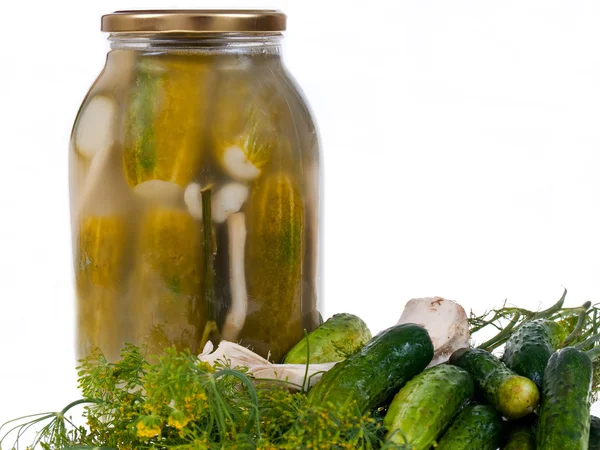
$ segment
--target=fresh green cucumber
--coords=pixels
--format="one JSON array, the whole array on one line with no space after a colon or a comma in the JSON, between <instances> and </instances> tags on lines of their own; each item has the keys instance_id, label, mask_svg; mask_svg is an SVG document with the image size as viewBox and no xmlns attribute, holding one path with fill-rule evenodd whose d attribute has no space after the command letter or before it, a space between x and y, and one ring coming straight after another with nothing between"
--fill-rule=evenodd
<instances>
[{"instance_id":1,"label":"fresh green cucumber","mask_svg":"<svg viewBox=\"0 0 600 450\"><path fill-rule=\"evenodd\" d=\"M591 418L589 444L588 450L600 450L600 418L595 416L591 416Z\"/></svg>"},{"instance_id":2,"label":"fresh green cucumber","mask_svg":"<svg viewBox=\"0 0 600 450\"><path fill-rule=\"evenodd\" d=\"M460 409L474 395L474 383L470 374L464 370L454 366L444 364L433 367L422 372L407 383L394 398L384 419L384 424L388 431L387 440L399 444L410 444L413 450L427 450L450 423Z\"/></svg>"},{"instance_id":3,"label":"fresh green cucumber","mask_svg":"<svg viewBox=\"0 0 600 450\"><path fill-rule=\"evenodd\" d=\"M551 356L560 346L567 336L565 328L558 323L550 320L541 319L526 323L513 334L506 344L503 361L509 368L519 375L532 379L541 390L543 378L544 371Z\"/></svg>"},{"instance_id":4,"label":"fresh green cucumber","mask_svg":"<svg viewBox=\"0 0 600 450\"><path fill-rule=\"evenodd\" d=\"M539 401L539 391L534 382L513 372L504 365L500 360L490 353L482 349L470 348L457 350L450 358L450 363L466 370L473 376L477 388L490 403L507 419L517 419L532 413Z\"/></svg>"},{"instance_id":5,"label":"fresh green cucumber","mask_svg":"<svg viewBox=\"0 0 600 450\"><path fill-rule=\"evenodd\" d=\"M593 369L591 360L587 354L572 347L568 347L558 351L552 355L545 370L542 401L536 439L538 448L544 450L587 450L589 445L590 427L590 399Z\"/></svg>"},{"instance_id":6,"label":"fresh green cucumber","mask_svg":"<svg viewBox=\"0 0 600 450\"><path fill-rule=\"evenodd\" d=\"M404 324L394 326L380 333L358 352L337 364L330 370L324 374L322 378L308 393L308 404L313 405L322 405L331 404L338 407L352 407L361 412L366 412L384 404L409 380L424 370L433 358L433 346L428 333L423 327L413 324Z\"/></svg>"},{"instance_id":7,"label":"fresh green cucumber","mask_svg":"<svg viewBox=\"0 0 600 450\"><path fill-rule=\"evenodd\" d=\"M535 435L532 427L528 425L521 425L516 427L515 427L510 431L507 444L501 449L505 450L536 450Z\"/></svg>"},{"instance_id":8,"label":"fresh green cucumber","mask_svg":"<svg viewBox=\"0 0 600 450\"><path fill-rule=\"evenodd\" d=\"M342 361L362 348L372 337L368 327L362 319L352 314L342 313L333 316L309 334L292 348L285 357L284 363L293 364L304 364L308 362L312 364Z\"/></svg>"},{"instance_id":9,"label":"fresh green cucumber","mask_svg":"<svg viewBox=\"0 0 600 450\"><path fill-rule=\"evenodd\" d=\"M485 405L470 405L463 409L446 432L439 441L436 450L496 450L499 446L502 433L503 423L501 418L493 407Z\"/></svg>"}]
</instances>

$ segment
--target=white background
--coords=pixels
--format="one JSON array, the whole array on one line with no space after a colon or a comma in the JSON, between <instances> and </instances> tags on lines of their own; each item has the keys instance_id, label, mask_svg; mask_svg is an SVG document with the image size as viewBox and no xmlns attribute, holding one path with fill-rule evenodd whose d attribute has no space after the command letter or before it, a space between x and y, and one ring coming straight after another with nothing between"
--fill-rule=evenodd
<instances>
[{"instance_id":1,"label":"white background","mask_svg":"<svg viewBox=\"0 0 600 450\"><path fill-rule=\"evenodd\" d=\"M100 14L128 8L271 7L282 9L289 15L285 54L288 66L307 94L320 128L325 167L324 286L325 316L344 311L360 314L375 332L396 322L407 299L420 296L445 295L479 311L505 300L533 309L556 301L566 285L570 305L600 298L600 2L529 0L507 1L339 1L221 2L146 0L58 1L6 2L2 10L0 85L0 423L21 413L58 409L77 396L73 346L73 297L68 203L67 146L71 125L80 103L103 64L108 45L99 28Z\"/></svg>"}]
</instances>

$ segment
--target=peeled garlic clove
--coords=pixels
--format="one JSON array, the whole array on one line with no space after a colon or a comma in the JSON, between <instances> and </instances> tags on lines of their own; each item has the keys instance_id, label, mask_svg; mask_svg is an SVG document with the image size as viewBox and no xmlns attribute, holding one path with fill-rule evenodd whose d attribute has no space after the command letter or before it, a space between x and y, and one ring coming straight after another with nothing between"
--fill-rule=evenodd
<instances>
[{"instance_id":1,"label":"peeled garlic clove","mask_svg":"<svg viewBox=\"0 0 600 450\"><path fill-rule=\"evenodd\" d=\"M311 364L307 366L303 364L272 364L255 366L250 369L252 376L257 379L272 380L286 381L293 384L289 385L289 389L298 389L307 381L311 387L320 380L323 374L335 366L336 363L324 363L322 364ZM294 385L300 386L298 388Z\"/></svg>"},{"instance_id":2,"label":"peeled garlic clove","mask_svg":"<svg viewBox=\"0 0 600 450\"><path fill-rule=\"evenodd\" d=\"M247 157L244 151L236 144L225 149L222 157L223 159L223 165L226 172L233 178L242 181L250 181L256 179L261 173L260 169L253 164Z\"/></svg>"},{"instance_id":3,"label":"peeled garlic clove","mask_svg":"<svg viewBox=\"0 0 600 450\"><path fill-rule=\"evenodd\" d=\"M223 223L230 215L238 212L248 197L249 191L248 187L239 183L232 182L225 185L215 192L212 198L211 206L212 208L212 218L215 223Z\"/></svg>"},{"instance_id":4,"label":"peeled garlic clove","mask_svg":"<svg viewBox=\"0 0 600 450\"><path fill-rule=\"evenodd\" d=\"M201 192L202 189L200 183L190 183L186 188L184 194L184 201L188 209L188 211L194 218L198 219L202 219L203 213L202 207Z\"/></svg>"},{"instance_id":5,"label":"peeled garlic clove","mask_svg":"<svg viewBox=\"0 0 600 450\"><path fill-rule=\"evenodd\" d=\"M238 367L247 367L249 376L250 375L258 381L263 380L286 381L292 383L287 386L292 390L299 390L307 379L311 387L320 379L323 373L331 369L338 362L319 364L312 364L308 365L308 370L306 364L273 364L247 348L235 343L229 341L223 340L219 344L216 350L214 350L214 345L209 341L205 346L202 353L199 356L199 360L212 365L219 363L226 365L233 368Z\"/></svg>"},{"instance_id":6,"label":"peeled garlic clove","mask_svg":"<svg viewBox=\"0 0 600 450\"><path fill-rule=\"evenodd\" d=\"M408 302L397 324L412 323L422 326L428 331L434 347L434 357L429 367L437 365L448 361L451 354L455 351L469 346L469 327L468 320L465 310L457 302L439 297L423 298L413 299Z\"/></svg>"},{"instance_id":7,"label":"peeled garlic clove","mask_svg":"<svg viewBox=\"0 0 600 450\"><path fill-rule=\"evenodd\" d=\"M112 99L103 95L99 95L92 98L85 106L78 120L75 132L75 145L78 152L86 158L91 158L102 151L106 151L112 147L114 143L114 120L117 113L117 103Z\"/></svg>"},{"instance_id":8,"label":"peeled garlic clove","mask_svg":"<svg viewBox=\"0 0 600 450\"><path fill-rule=\"evenodd\" d=\"M248 300L245 276L245 267L244 267L246 235L245 215L242 213L235 213L230 216L227 221L229 246L229 264L231 295L231 307L225 319L222 331L222 335L224 339L231 341L237 340L244 325L247 314L248 306Z\"/></svg>"},{"instance_id":9,"label":"peeled garlic clove","mask_svg":"<svg viewBox=\"0 0 600 450\"><path fill-rule=\"evenodd\" d=\"M121 166L121 157L114 147L107 147L93 157L83 180L80 192L77 193L77 205L78 217L84 213L96 215L104 215L124 211L130 208L131 190L125 179Z\"/></svg>"},{"instance_id":10,"label":"peeled garlic clove","mask_svg":"<svg viewBox=\"0 0 600 450\"><path fill-rule=\"evenodd\" d=\"M161 180L149 180L136 185L133 189L134 195L146 203L155 203L164 206L182 207L184 203L184 189L175 183Z\"/></svg>"},{"instance_id":11,"label":"peeled garlic clove","mask_svg":"<svg viewBox=\"0 0 600 450\"><path fill-rule=\"evenodd\" d=\"M213 351L214 345L210 342L208 342L199 356L199 360L213 365L218 362L223 363L227 363L231 368L240 367L246 367L250 369L255 366L260 366L271 363L247 348L235 343L223 339L219 344L216 350Z\"/></svg>"}]
</instances>

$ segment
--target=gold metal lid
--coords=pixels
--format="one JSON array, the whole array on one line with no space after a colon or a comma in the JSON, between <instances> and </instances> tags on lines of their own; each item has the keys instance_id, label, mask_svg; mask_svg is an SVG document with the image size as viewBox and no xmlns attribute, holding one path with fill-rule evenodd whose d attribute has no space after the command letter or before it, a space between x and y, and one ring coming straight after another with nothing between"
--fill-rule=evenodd
<instances>
[{"instance_id":1,"label":"gold metal lid","mask_svg":"<svg viewBox=\"0 0 600 450\"><path fill-rule=\"evenodd\" d=\"M262 33L267 32L280 32L286 30L286 14L276 10L132 10L128 11L118 11L103 16L101 28L102 32L125 33L203 33L236 32Z\"/></svg>"}]
</instances>

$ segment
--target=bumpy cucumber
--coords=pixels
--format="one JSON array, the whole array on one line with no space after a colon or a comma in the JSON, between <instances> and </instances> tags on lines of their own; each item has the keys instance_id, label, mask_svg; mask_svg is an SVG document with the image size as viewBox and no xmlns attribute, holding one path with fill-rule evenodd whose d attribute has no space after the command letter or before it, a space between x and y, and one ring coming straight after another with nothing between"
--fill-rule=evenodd
<instances>
[{"instance_id":1,"label":"bumpy cucumber","mask_svg":"<svg viewBox=\"0 0 600 450\"><path fill-rule=\"evenodd\" d=\"M363 347L372 337L370 332L363 320L353 314L343 313L333 316L310 333L290 350L285 358L284 363L295 364L306 364L310 352L310 363L317 363L338 362L355 353Z\"/></svg>"},{"instance_id":2,"label":"bumpy cucumber","mask_svg":"<svg viewBox=\"0 0 600 450\"><path fill-rule=\"evenodd\" d=\"M244 71L227 71L219 80L218 97L215 105L212 130L213 140L211 145L214 155L214 159L229 176L239 181L248 181L256 179L263 173L270 162L280 156L282 151L281 146L285 140L276 128L277 117L281 115L281 107L266 96L262 83L256 83L256 78L249 78Z\"/></svg>"},{"instance_id":3,"label":"bumpy cucumber","mask_svg":"<svg viewBox=\"0 0 600 450\"><path fill-rule=\"evenodd\" d=\"M506 344L503 361L507 366L516 373L533 380L540 389L542 388L543 378L544 371L551 356L559 347L567 336L566 330L561 325L554 321L541 319L526 323L513 334Z\"/></svg>"},{"instance_id":4,"label":"bumpy cucumber","mask_svg":"<svg viewBox=\"0 0 600 450\"><path fill-rule=\"evenodd\" d=\"M433 357L433 347L430 337L424 328L414 324L405 324L392 327L375 336L362 350L336 365L324 375L320 381L308 392L308 404L323 406L329 403L338 407L352 407L362 412L368 411L385 403L409 380L424 370Z\"/></svg>"},{"instance_id":5,"label":"bumpy cucumber","mask_svg":"<svg viewBox=\"0 0 600 450\"><path fill-rule=\"evenodd\" d=\"M558 351L552 355L545 370L543 392L539 423L537 429L537 448L544 450L588 450L590 430L590 398L593 368L592 363L588 355L572 347L568 347Z\"/></svg>"},{"instance_id":6,"label":"bumpy cucumber","mask_svg":"<svg viewBox=\"0 0 600 450\"><path fill-rule=\"evenodd\" d=\"M393 400L384 419L384 424L388 431L387 440L399 444L410 444L413 450L427 450L450 423L459 410L474 395L474 381L469 373L457 367L449 365L439 365L426 370L409 381L398 393Z\"/></svg>"},{"instance_id":7,"label":"bumpy cucumber","mask_svg":"<svg viewBox=\"0 0 600 450\"><path fill-rule=\"evenodd\" d=\"M496 450L499 446L502 433L503 424L501 418L495 410L491 406L483 405L469 405L461 411L448 430L439 441L436 450Z\"/></svg>"},{"instance_id":8,"label":"bumpy cucumber","mask_svg":"<svg viewBox=\"0 0 600 450\"><path fill-rule=\"evenodd\" d=\"M133 187L147 180L161 180L175 183L183 187L196 175L200 162L206 125L206 112L209 86L210 66L207 55L144 55L137 63L135 71L135 85L130 94L127 107L123 159L125 172L128 182Z\"/></svg>"},{"instance_id":9,"label":"bumpy cucumber","mask_svg":"<svg viewBox=\"0 0 600 450\"><path fill-rule=\"evenodd\" d=\"M189 349L193 352L199 352L200 336L206 319L205 306L203 299L203 267L201 229L197 221L182 209L157 207L148 210L142 215L137 245L138 258L132 280L132 290L133 328L136 340L140 340L149 346L151 354L157 354L174 344L179 350Z\"/></svg>"},{"instance_id":10,"label":"bumpy cucumber","mask_svg":"<svg viewBox=\"0 0 600 450\"><path fill-rule=\"evenodd\" d=\"M536 450L535 435L533 430L531 426L525 425L515 427L515 428L511 430L509 435L507 444L501 449L506 450Z\"/></svg>"},{"instance_id":11,"label":"bumpy cucumber","mask_svg":"<svg viewBox=\"0 0 600 450\"><path fill-rule=\"evenodd\" d=\"M494 407L504 416L508 419L516 419L526 416L535 409L539 401L539 391L534 382L513 372L504 365L500 360L490 353L481 349L462 349L455 352L450 359L451 363L466 370L473 376L477 388Z\"/></svg>"},{"instance_id":12,"label":"bumpy cucumber","mask_svg":"<svg viewBox=\"0 0 600 450\"><path fill-rule=\"evenodd\" d=\"M247 319L240 335L243 344L251 345L256 352L266 357L269 352L273 361L279 362L291 348L304 337L302 322L302 278L304 207L298 186L290 175L283 173L276 173L260 179L254 185L247 204L246 277L249 302Z\"/></svg>"},{"instance_id":13,"label":"bumpy cucumber","mask_svg":"<svg viewBox=\"0 0 600 450\"><path fill-rule=\"evenodd\" d=\"M595 416L591 416L590 432L589 443L589 450L600 450L600 418Z\"/></svg>"},{"instance_id":14,"label":"bumpy cucumber","mask_svg":"<svg viewBox=\"0 0 600 450\"><path fill-rule=\"evenodd\" d=\"M122 215L110 215L108 216L89 216L82 219L79 224L78 237L76 244L75 272L77 284L78 302L78 324L79 342L78 355L84 358L93 348L100 348L110 362L118 359L121 347L127 338L120 333L126 327L122 320L127 312L122 310L121 297L123 281L123 272L126 265L127 243L127 222Z\"/></svg>"}]
</instances>

